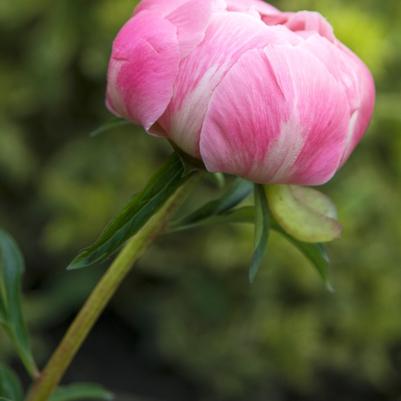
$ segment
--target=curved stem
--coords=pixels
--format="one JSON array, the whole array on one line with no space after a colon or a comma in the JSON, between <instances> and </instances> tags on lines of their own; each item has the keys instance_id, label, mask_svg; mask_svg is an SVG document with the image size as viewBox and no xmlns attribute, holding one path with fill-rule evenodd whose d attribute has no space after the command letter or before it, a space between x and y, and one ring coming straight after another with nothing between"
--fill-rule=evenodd
<instances>
[{"instance_id":1,"label":"curved stem","mask_svg":"<svg viewBox=\"0 0 401 401\"><path fill-rule=\"evenodd\" d=\"M101 314L125 277L150 243L163 229L166 223L182 196L183 188L181 188L169 199L159 212L155 214L139 232L128 241L97 285L73 322L38 379L34 384L27 396L26 401L46 401L57 387L65 372Z\"/></svg>"}]
</instances>

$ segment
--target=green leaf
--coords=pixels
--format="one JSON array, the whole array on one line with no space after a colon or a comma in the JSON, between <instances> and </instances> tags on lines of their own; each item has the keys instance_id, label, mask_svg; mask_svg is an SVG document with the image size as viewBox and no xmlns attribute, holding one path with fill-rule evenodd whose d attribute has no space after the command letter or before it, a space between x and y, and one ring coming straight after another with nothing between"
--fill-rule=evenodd
<instances>
[{"instance_id":1,"label":"green leaf","mask_svg":"<svg viewBox=\"0 0 401 401\"><path fill-rule=\"evenodd\" d=\"M325 283L327 288L330 292L334 292L333 287L329 280L329 260L325 246L319 243L315 244L301 242L290 235L271 218L271 229L277 232L283 236L297 248L311 263ZM255 220L255 208L251 206L241 207L222 214L203 219L191 224L176 227L170 232L174 232L187 230L210 225L243 223L248 224L253 224Z\"/></svg>"},{"instance_id":2,"label":"green leaf","mask_svg":"<svg viewBox=\"0 0 401 401\"><path fill-rule=\"evenodd\" d=\"M171 228L173 230L183 226L187 226L195 224L198 222L211 217L225 213L235 207L245 199L252 192L253 184L248 181L238 178L237 178L219 198L209 202L187 216L172 223Z\"/></svg>"},{"instance_id":3,"label":"green leaf","mask_svg":"<svg viewBox=\"0 0 401 401\"><path fill-rule=\"evenodd\" d=\"M3 300L5 296L4 293L4 289L1 288L2 286L2 281L0 280L0 325L4 325L6 322L6 312L5 305Z\"/></svg>"},{"instance_id":4,"label":"green leaf","mask_svg":"<svg viewBox=\"0 0 401 401\"><path fill-rule=\"evenodd\" d=\"M122 212L108 225L103 233L97 241L91 246L85 249L73 260L68 269L76 269L86 267L98 262L102 261L117 251L126 241L140 230L147 222L165 203L190 176L194 170L188 170L181 157L174 153L166 164L151 180L142 192L134 196Z\"/></svg>"},{"instance_id":5,"label":"green leaf","mask_svg":"<svg viewBox=\"0 0 401 401\"><path fill-rule=\"evenodd\" d=\"M328 256L327 251L324 245L319 243L313 244L299 241L284 231L277 223L273 223L272 228L273 229L278 232L282 235L290 242L308 259L321 277L325 284L328 291L333 292L335 291L330 281L329 276L329 265L330 261Z\"/></svg>"},{"instance_id":6,"label":"green leaf","mask_svg":"<svg viewBox=\"0 0 401 401\"><path fill-rule=\"evenodd\" d=\"M342 229L341 225L337 220L337 215L335 205L327 196L316 190L311 188L291 185L269 185L266 190L268 198L270 209L277 222L282 226L285 231L293 237L303 242L313 243L322 242L328 242L340 237Z\"/></svg>"},{"instance_id":7,"label":"green leaf","mask_svg":"<svg viewBox=\"0 0 401 401\"><path fill-rule=\"evenodd\" d=\"M13 371L4 365L0 363L0 401L23 401L23 391L22 386L18 378Z\"/></svg>"},{"instance_id":8,"label":"green leaf","mask_svg":"<svg viewBox=\"0 0 401 401\"><path fill-rule=\"evenodd\" d=\"M224 174L222 173L215 173L210 175L215 182L218 188L221 189L225 187L226 183L226 178Z\"/></svg>"},{"instance_id":9,"label":"green leaf","mask_svg":"<svg viewBox=\"0 0 401 401\"><path fill-rule=\"evenodd\" d=\"M89 136L91 137L95 137L104 133L108 131L121 126L132 125L132 122L125 120L117 118L116 118L100 126L91 132L90 132Z\"/></svg>"},{"instance_id":10,"label":"green leaf","mask_svg":"<svg viewBox=\"0 0 401 401\"><path fill-rule=\"evenodd\" d=\"M267 244L270 228L270 221L265 190L263 186L255 184L255 245L254 252L249 272L249 279L252 284L255 279L260 267L267 248Z\"/></svg>"},{"instance_id":11,"label":"green leaf","mask_svg":"<svg viewBox=\"0 0 401 401\"><path fill-rule=\"evenodd\" d=\"M169 227L165 232L165 234L169 234L188 230L211 225L227 224L234 223L254 223L254 207L249 206L235 209L232 209L224 213L200 219L192 223L184 224L174 224L174 226Z\"/></svg>"},{"instance_id":12,"label":"green leaf","mask_svg":"<svg viewBox=\"0 0 401 401\"><path fill-rule=\"evenodd\" d=\"M59 387L53 394L49 399L49 401L76 401L87 400L108 401L113 400L114 397L113 394L103 388L103 387L96 384L89 384L83 383L81 384L74 384L67 386Z\"/></svg>"},{"instance_id":13,"label":"green leaf","mask_svg":"<svg viewBox=\"0 0 401 401\"><path fill-rule=\"evenodd\" d=\"M24 261L22 255L13 239L5 232L0 229L0 285L1 323L14 344L21 359L27 369L31 374L35 374L37 370L31 351L27 332L22 311L22 300L21 291L22 275L24 271Z\"/></svg>"}]
</instances>

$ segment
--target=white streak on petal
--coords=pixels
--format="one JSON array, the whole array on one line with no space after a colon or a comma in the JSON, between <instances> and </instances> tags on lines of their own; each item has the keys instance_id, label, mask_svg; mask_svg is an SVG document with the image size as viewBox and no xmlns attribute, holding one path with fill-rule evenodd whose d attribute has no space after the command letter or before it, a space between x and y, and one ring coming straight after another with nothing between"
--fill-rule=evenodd
<instances>
[{"instance_id":1,"label":"white streak on petal","mask_svg":"<svg viewBox=\"0 0 401 401\"><path fill-rule=\"evenodd\" d=\"M282 123L281 127L280 134L272 143L267 154L267 158L269 163L275 171L271 179L272 182L283 182L289 179L293 172L293 167L299 155L303 148L305 141L305 135L304 131L296 118L293 118L288 121Z\"/></svg>"},{"instance_id":2,"label":"white streak on petal","mask_svg":"<svg viewBox=\"0 0 401 401\"><path fill-rule=\"evenodd\" d=\"M345 139L344 146L344 153L343 160L345 160L345 158L349 156L349 151L352 145L352 142L354 135L357 123L359 119L359 110L355 110L357 111L354 111L351 117L347 134Z\"/></svg>"},{"instance_id":3,"label":"white streak on petal","mask_svg":"<svg viewBox=\"0 0 401 401\"><path fill-rule=\"evenodd\" d=\"M119 116L127 114L127 110L118 86L117 82L119 74L124 62L123 60L114 60L110 65L108 74L109 88L109 95L106 100L106 104L109 109L115 114Z\"/></svg>"}]
</instances>

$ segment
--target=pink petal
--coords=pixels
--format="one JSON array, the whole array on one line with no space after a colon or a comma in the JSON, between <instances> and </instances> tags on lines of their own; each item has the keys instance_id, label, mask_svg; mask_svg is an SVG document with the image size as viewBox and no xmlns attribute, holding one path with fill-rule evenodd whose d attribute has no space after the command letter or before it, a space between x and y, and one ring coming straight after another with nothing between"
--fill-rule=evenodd
<instances>
[{"instance_id":1,"label":"pink petal","mask_svg":"<svg viewBox=\"0 0 401 401\"><path fill-rule=\"evenodd\" d=\"M322 61L330 72L343 86L346 92L350 110L348 130L345 141L344 153L342 163L344 163L357 145L368 127L373 112L375 97L374 81L368 69L359 58L337 40L333 43L324 42L316 35L307 39L304 46L321 61Z\"/></svg>"},{"instance_id":2,"label":"pink petal","mask_svg":"<svg viewBox=\"0 0 401 401\"><path fill-rule=\"evenodd\" d=\"M339 165L342 156L344 137L347 130L349 109L344 89L328 71L323 64L301 46L273 45L261 50L252 50L245 53L225 77L214 92L201 133L200 149L203 160L210 171L218 171L238 175L260 183L287 183L305 185L316 185L324 183L332 177Z\"/></svg>"},{"instance_id":3,"label":"pink petal","mask_svg":"<svg viewBox=\"0 0 401 401\"><path fill-rule=\"evenodd\" d=\"M199 157L199 137L202 124L212 93L223 77L245 51L255 48L262 48L270 43L282 43L288 41L297 41L298 37L282 27L268 27L261 21L243 13L219 13L214 16L206 32L204 40L192 53L181 62L173 97L169 106L159 123L177 145L192 156Z\"/></svg>"},{"instance_id":4,"label":"pink petal","mask_svg":"<svg viewBox=\"0 0 401 401\"><path fill-rule=\"evenodd\" d=\"M225 2L221 0L190 0L175 10L167 16L167 19L173 23L178 29L178 36L182 57L187 56L204 38L206 29L213 14L216 12L225 10Z\"/></svg>"},{"instance_id":5,"label":"pink petal","mask_svg":"<svg viewBox=\"0 0 401 401\"><path fill-rule=\"evenodd\" d=\"M227 6L228 11L235 11L246 12L250 10L256 10L259 14L264 15L275 14L279 12L276 8L262 0L226 0Z\"/></svg>"},{"instance_id":6,"label":"pink petal","mask_svg":"<svg viewBox=\"0 0 401 401\"><path fill-rule=\"evenodd\" d=\"M148 130L164 112L173 94L173 87L178 70L179 58L179 52L176 29L172 23L151 12L144 11L129 20L119 33L113 45L112 55L109 67L107 95L107 104L110 110L115 114L126 118L142 125Z\"/></svg>"},{"instance_id":7,"label":"pink petal","mask_svg":"<svg viewBox=\"0 0 401 401\"><path fill-rule=\"evenodd\" d=\"M318 13L304 11L296 13L283 13L265 16L264 21L271 25L284 25L289 29L306 39L306 47L318 58L324 63L327 68L343 86L346 91L350 109L348 131L345 140L344 153L341 164L345 162L361 139L369 124L374 109L375 93L374 80L369 70L359 58L335 38L332 28L328 21ZM326 37L327 41L321 41L321 39Z\"/></svg>"},{"instance_id":8,"label":"pink petal","mask_svg":"<svg viewBox=\"0 0 401 401\"><path fill-rule=\"evenodd\" d=\"M347 48L338 42L337 44L342 51L348 56L349 63L354 63L355 73L354 77L357 77L357 92L359 96L359 106L358 110L352 118L349 128L349 134L346 143L344 154L341 163L344 164L360 141L361 140L369 125L373 114L375 103L375 84L371 73L364 63L353 53Z\"/></svg>"},{"instance_id":9,"label":"pink petal","mask_svg":"<svg viewBox=\"0 0 401 401\"><path fill-rule=\"evenodd\" d=\"M224 0L143 0L135 10L135 14L145 10L150 10L169 20L177 27L178 39L180 44L181 56L184 57L190 53L202 40L211 17L216 12L226 10L226 4Z\"/></svg>"},{"instance_id":10,"label":"pink petal","mask_svg":"<svg viewBox=\"0 0 401 401\"><path fill-rule=\"evenodd\" d=\"M267 15L262 19L269 25L283 25L292 31L304 37L316 33L332 42L336 40L331 26L327 20L320 14L316 12L301 11L294 13L282 13Z\"/></svg>"},{"instance_id":11,"label":"pink petal","mask_svg":"<svg viewBox=\"0 0 401 401\"><path fill-rule=\"evenodd\" d=\"M146 10L147 11L151 11L156 13L160 16L164 17L173 12L178 8L188 2L188 0L142 0L134 10L134 15Z\"/></svg>"}]
</instances>

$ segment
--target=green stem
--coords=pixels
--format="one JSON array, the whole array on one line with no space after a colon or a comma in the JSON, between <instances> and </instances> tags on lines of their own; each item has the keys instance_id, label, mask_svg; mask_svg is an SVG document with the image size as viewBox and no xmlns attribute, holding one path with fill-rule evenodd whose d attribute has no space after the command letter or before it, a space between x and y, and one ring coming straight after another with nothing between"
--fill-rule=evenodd
<instances>
[{"instance_id":1,"label":"green stem","mask_svg":"<svg viewBox=\"0 0 401 401\"><path fill-rule=\"evenodd\" d=\"M139 232L129 240L95 288L68 330L58 347L51 357L47 365L36 382L35 382L27 396L26 401L47 401L58 385L71 362L103 311L127 274L146 248L163 229L166 223L182 197L183 189L182 187L169 199L159 212L155 214Z\"/></svg>"}]
</instances>

